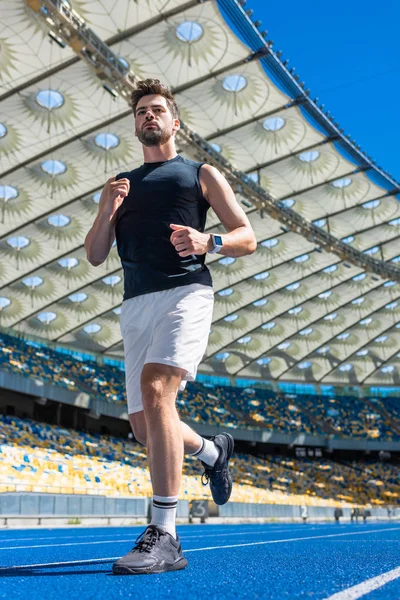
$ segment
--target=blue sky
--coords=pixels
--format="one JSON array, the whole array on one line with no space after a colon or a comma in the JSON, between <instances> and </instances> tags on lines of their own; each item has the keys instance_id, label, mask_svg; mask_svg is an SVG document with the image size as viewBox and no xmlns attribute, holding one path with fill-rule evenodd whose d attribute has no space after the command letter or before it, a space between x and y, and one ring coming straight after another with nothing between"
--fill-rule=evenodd
<instances>
[{"instance_id":1,"label":"blue sky","mask_svg":"<svg viewBox=\"0 0 400 600\"><path fill-rule=\"evenodd\" d=\"M297 0L248 0L244 9L254 9L252 20L262 20L261 30L269 30L268 38L274 40L274 50L283 50L282 58L289 59L288 67L295 67L297 73L311 91L311 98L318 97L344 130L386 171L400 182L400 162L398 144L400 133L400 51L399 38L400 2L393 0L382 0L378 2L370 0L337 0L331 3L314 0L301 1Z\"/></svg>"}]
</instances>

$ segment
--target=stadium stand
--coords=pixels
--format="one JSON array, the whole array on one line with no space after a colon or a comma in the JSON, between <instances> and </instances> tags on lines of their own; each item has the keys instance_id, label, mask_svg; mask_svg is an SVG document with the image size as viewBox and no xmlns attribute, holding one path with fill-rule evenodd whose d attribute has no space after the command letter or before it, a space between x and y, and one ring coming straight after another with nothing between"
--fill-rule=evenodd
<instances>
[{"instance_id":1,"label":"stadium stand","mask_svg":"<svg viewBox=\"0 0 400 600\"><path fill-rule=\"evenodd\" d=\"M262 388L237 388L225 386L210 386L195 382L190 383L178 399L178 406L182 418L195 422L235 428L259 428L281 433L305 433L313 435L332 435L346 438L384 440L390 441L400 439L400 407L396 398L380 399L360 399L353 396L334 397L313 395L276 393ZM34 378L75 391L80 390L106 401L121 404L125 404L124 372L114 366L80 360L31 341L25 341L2 333L0 340L0 369Z\"/></svg>"},{"instance_id":2,"label":"stadium stand","mask_svg":"<svg viewBox=\"0 0 400 600\"><path fill-rule=\"evenodd\" d=\"M110 496L151 496L150 478L146 466L146 455L142 446L123 439L85 433L24 419L2 415L0 419L0 457L1 473L0 492L13 491L94 494ZM368 461L367 468L360 462L336 462L327 458L299 459L268 455L262 458L238 453L234 456L232 468L235 484L232 501L280 504L341 505L370 503L376 505L400 503L398 488L400 469L394 464ZM201 485L202 466L194 457L186 457L180 498L189 499L209 498L209 489Z\"/></svg>"}]
</instances>

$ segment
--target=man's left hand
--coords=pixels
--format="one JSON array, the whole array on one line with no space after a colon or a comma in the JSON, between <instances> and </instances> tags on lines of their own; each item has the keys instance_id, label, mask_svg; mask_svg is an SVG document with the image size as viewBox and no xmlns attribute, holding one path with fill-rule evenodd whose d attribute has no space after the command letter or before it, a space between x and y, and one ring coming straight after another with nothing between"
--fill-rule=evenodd
<instances>
[{"instance_id":1,"label":"man's left hand","mask_svg":"<svg viewBox=\"0 0 400 600\"><path fill-rule=\"evenodd\" d=\"M202 255L207 253L211 249L212 243L210 234L202 233L190 227L181 225L171 224L170 226L173 232L170 237L171 242L180 256L185 257L193 255Z\"/></svg>"}]
</instances>

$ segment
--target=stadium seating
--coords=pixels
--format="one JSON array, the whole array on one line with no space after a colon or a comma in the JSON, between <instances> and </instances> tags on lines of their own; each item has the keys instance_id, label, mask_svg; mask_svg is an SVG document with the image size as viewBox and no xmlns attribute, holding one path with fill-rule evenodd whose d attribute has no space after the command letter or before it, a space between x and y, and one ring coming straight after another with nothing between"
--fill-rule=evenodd
<instances>
[{"instance_id":1,"label":"stadium seating","mask_svg":"<svg viewBox=\"0 0 400 600\"><path fill-rule=\"evenodd\" d=\"M380 439L388 441L400 438L400 403L399 399L369 400L343 396L336 397L300 394L276 393L266 389L238 388L223 386L209 386L195 382L189 383L178 399L178 407L182 418L197 422L235 428L261 428L280 433L292 434L305 433L313 435L329 435L362 439ZM0 369L41 380L74 391L83 391L103 400L120 404L125 404L125 384L123 371L116 367L91 361L83 361L37 343L2 334L0 338Z\"/></svg>"},{"instance_id":2,"label":"stadium seating","mask_svg":"<svg viewBox=\"0 0 400 600\"><path fill-rule=\"evenodd\" d=\"M144 447L126 440L85 433L14 417L0 415L0 492L11 491L26 491L56 493L98 494L110 496L151 496L151 488ZM398 481L400 469L393 464L368 461L366 469L363 463L339 463L323 458L296 459L279 456L267 456L263 458L236 453L232 461L232 471L235 482L232 500L242 502L252 502L300 505L306 503L310 505L327 504L334 506L354 503L380 505L388 502L395 504L400 502ZM200 461L192 457L186 457L180 497L190 500L210 497L209 488L201 485L200 476L203 470Z\"/></svg>"}]
</instances>

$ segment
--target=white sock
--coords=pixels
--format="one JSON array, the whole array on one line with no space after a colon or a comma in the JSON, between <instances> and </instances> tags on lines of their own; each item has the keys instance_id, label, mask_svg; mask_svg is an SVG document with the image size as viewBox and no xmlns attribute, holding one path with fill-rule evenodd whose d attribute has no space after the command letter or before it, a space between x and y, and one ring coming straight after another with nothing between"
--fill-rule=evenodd
<instances>
[{"instance_id":1,"label":"white sock","mask_svg":"<svg viewBox=\"0 0 400 600\"><path fill-rule=\"evenodd\" d=\"M195 456L208 465L208 466L213 467L218 459L220 452L219 448L215 445L214 441L205 439L206 438L201 438L202 442L199 448L196 452L191 455Z\"/></svg>"},{"instance_id":2,"label":"white sock","mask_svg":"<svg viewBox=\"0 0 400 600\"><path fill-rule=\"evenodd\" d=\"M178 496L163 497L161 496L153 495L152 514L151 524L156 525L173 536L176 540L176 514L177 510Z\"/></svg>"}]
</instances>

